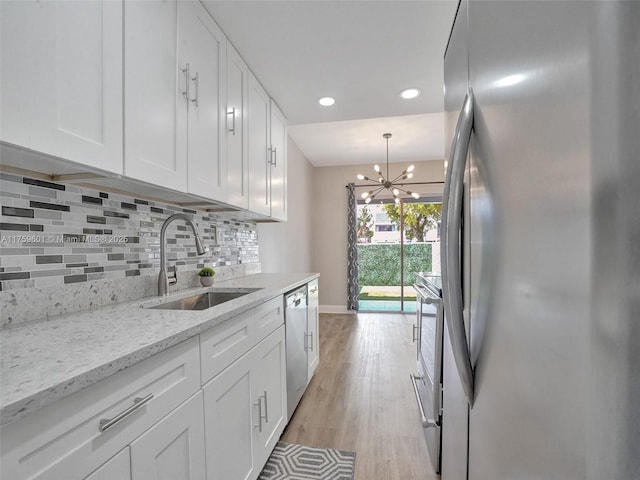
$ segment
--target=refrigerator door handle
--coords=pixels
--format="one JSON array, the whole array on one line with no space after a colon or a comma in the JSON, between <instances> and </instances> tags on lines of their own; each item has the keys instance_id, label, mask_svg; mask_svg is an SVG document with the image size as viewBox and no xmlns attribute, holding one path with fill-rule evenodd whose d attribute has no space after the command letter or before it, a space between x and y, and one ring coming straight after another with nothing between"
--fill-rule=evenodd
<instances>
[{"instance_id":1,"label":"refrigerator door handle","mask_svg":"<svg viewBox=\"0 0 640 480\"><path fill-rule=\"evenodd\" d=\"M473 93L471 88L466 95L462 109L459 115L449 156L443 196L442 221L442 262L443 294L445 313L454 359L468 403L472 407L474 400L474 380L464 323L462 294L460 252L460 239L463 185L466 160L468 155L473 124Z\"/></svg>"}]
</instances>

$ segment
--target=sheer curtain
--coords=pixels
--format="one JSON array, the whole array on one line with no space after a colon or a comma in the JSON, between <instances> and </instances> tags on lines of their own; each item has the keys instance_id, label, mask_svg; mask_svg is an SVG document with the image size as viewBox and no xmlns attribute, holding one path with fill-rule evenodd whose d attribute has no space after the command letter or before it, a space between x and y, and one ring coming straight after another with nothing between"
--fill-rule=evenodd
<instances>
[{"instance_id":1,"label":"sheer curtain","mask_svg":"<svg viewBox=\"0 0 640 480\"><path fill-rule=\"evenodd\" d=\"M348 262L347 269L347 309L351 311L358 311L358 278L357 231L357 206L355 194L355 187L354 183L347 184L348 200L348 223L347 246L347 258Z\"/></svg>"}]
</instances>

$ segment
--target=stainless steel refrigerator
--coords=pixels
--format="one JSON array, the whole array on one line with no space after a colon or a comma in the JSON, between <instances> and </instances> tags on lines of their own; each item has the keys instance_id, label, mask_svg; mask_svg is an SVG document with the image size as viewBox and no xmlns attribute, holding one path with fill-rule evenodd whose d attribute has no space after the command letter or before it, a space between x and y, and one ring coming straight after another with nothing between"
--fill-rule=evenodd
<instances>
[{"instance_id":1,"label":"stainless steel refrigerator","mask_svg":"<svg viewBox=\"0 0 640 480\"><path fill-rule=\"evenodd\" d=\"M445 56L445 93L446 129L449 143L443 216L443 294L445 310L441 479L445 480L631 480L640 478L640 1L501 1L465 0L460 3Z\"/></svg>"}]
</instances>

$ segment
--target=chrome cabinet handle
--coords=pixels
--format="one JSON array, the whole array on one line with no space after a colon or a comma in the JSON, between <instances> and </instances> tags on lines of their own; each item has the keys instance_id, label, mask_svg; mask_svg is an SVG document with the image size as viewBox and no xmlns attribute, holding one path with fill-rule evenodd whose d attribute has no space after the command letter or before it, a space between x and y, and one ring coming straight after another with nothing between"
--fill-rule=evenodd
<instances>
[{"instance_id":1,"label":"chrome cabinet handle","mask_svg":"<svg viewBox=\"0 0 640 480\"><path fill-rule=\"evenodd\" d=\"M305 352L309 350L308 343L308 333L306 332L304 332L304 348Z\"/></svg>"},{"instance_id":2,"label":"chrome cabinet handle","mask_svg":"<svg viewBox=\"0 0 640 480\"><path fill-rule=\"evenodd\" d=\"M413 326L412 339L412 343L414 343L416 342L418 338L417 339L418 326L414 324Z\"/></svg>"},{"instance_id":3,"label":"chrome cabinet handle","mask_svg":"<svg viewBox=\"0 0 640 480\"><path fill-rule=\"evenodd\" d=\"M270 166L273 166L273 158L274 148L273 146L269 146L268 149L269 154L268 155L268 159L267 161Z\"/></svg>"},{"instance_id":4,"label":"chrome cabinet handle","mask_svg":"<svg viewBox=\"0 0 640 480\"><path fill-rule=\"evenodd\" d=\"M231 110L231 111L226 112L227 118L230 114L232 118L232 125L231 129L226 130L232 133L235 137L236 133L236 127L235 123L236 113L236 109L234 106Z\"/></svg>"},{"instance_id":5,"label":"chrome cabinet handle","mask_svg":"<svg viewBox=\"0 0 640 480\"><path fill-rule=\"evenodd\" d=\"M144 397L138 397L134 398L134 404L129 407L114 417L110 419L101 419L99 425L99 431L103 432L110 428L140 408L154 398L154 394L149 394Z\"/></svg>"},{"instance_id":6,"label":"chrome cabinet handle","mask_svg":"<svg viewBox=\"0 0 640 480\"><path fill-rule=\"evenodd\" d=\"M269 166L271 165L270 158L271 147L267 147L267 155L265 167L265 206L269 206L269 197L270 191L269 187L270 173Z\"/></svg>"},{"instance_id":7,"label":"chrome cabinet handle","mask_svg":"<svg viewBox=\"0 0 640 480\"><path fill-rule=\"evenodd\" d=\"M272 162L273 167L276 167L277 165L277 147L273 147L273 164Z\"/></svg>"},{"instance_id":8,"label":"chrome cabinet handle","mask_svg":"<svg viewBox=\"0 0 640 480\"><path fill-rule=\"evenodd\" d=\"M195 77L191 77L191 80L194 81L195 87L195 96L191 101L196 107L198 106L199 92L199 72L196 72Z\"/></svg>"},{"instance_id":9,"label":"chrome cabinet handle","mask_svg":"<svg viewBox=\"0 0 640 480\"><path fill-rule=\"evenodd\" d=\"M468 403L472 407L474 400L474 378L463 318L463 310L460 255L460 238L463 184L466 159L468 154L473 123L473 93L470 89L467 94L457 122L448 163L443 196L442 221L442 241L441 262L443 285L443 296L446 319L455 362Z\"/></svg>"},{"instance_id":10,"label":"chrome cabinet handle","mask_svg":"<svg viewBox=\"0 0 640 480\"><path fill-rule=\"evenodd\" d=\"M261 397L259 397L257 402L252 405L257 406L258 410L258 416L257 414L258 421L258 425L254 425L254 427L258 428L258 432L262 433L263 429L262 422L263 415L262 417L262 404L260 400Z\"/></svg>"},{"instance_id":11,"label":"chrome cabinet handle","mask_svg":"<svg viewBox=\"0 0 640 480\"><path fill-rule=\"evenodd\" d=\"M410 379L411 379L414 392L419 409L419 414L420 412L422 426L425 428L436 427L439 425L434 419L428 419L425 415L423 406L420 398L416 381L422 378L414 375L410 373Z\"/></svg>"},{"instance_id":12,"label":"chrome cabinet handle","mask_svg":"<svg viewBox=\"0 0 640 480\"><path fill-rule=\"evenodd\" d=\"M189 63L186 63L186 65L184 69L182 69L182 73L184 74L185 80L185 90L181 92L186 100L188 101L189 100L190 92L190 72L189 74L190 67Z\"/></svg>"},{"instance_id":13,"label":"chrome cabinet handle","mask_svg":"<svg viewBox=\"0 0 640 480\"><path fill-rule=\"evenodd\" d=\"M310 335L310 350L313 351L314 351L314 349L313 344L314 346L313 339L313 332L312 332L308 335Z\"/></svg>"},{"instance_id":14,"label":"chrome cabinet handle","mask_svg":"<svg viewBox=\"0 0 640 480\"><path fill-rule=\"evenodd\" d=\"M264 393L262 397L264 400L264 406L265 412L264 419L265 423L269 423L268 416L268 408L267 391L264 391Z\"/></svg>"}]
</instances>

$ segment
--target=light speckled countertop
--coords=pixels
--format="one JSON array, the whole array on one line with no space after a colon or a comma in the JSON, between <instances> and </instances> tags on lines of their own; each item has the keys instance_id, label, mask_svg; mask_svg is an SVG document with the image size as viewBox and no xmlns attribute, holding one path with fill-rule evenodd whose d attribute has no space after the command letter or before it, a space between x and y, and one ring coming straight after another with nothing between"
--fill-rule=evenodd
<instances>
[{"instance_id":1,"label":"light speckled countertop","mask_svg":"<svg viewBox=\"0 0 640 480\"><path fill-rule=\"evenodd\" d=\"M165 297L152 297L29 323L0 330L0 426L12 422L153 355L258 305L269 299L282 294L319 276L313 273L293 274L257 274L217 283L213 287L190 289ZM202 311L181 311L143 308L210 290L222 288L260 288L254 292Z\"/></svg>"}]
</instances>

